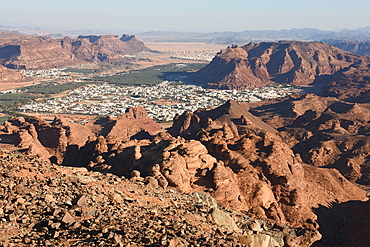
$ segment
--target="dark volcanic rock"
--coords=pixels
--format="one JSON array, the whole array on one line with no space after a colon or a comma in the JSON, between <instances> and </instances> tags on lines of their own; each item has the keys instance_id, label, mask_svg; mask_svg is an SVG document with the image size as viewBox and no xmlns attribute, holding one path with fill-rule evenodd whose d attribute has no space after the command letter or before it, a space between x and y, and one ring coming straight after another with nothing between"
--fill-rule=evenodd
<instances>
[{"instance_id":1,"label":"dark volcanic rock","mask_svg":"<svg viewBox=\"0 0 370 247\"><path fill-rule=\"evenodd\" d=\"M270 82L285 83L296 85L307 85L312 83L321 76L330 75L357 62L364 61L368 61L368 57L363 57L349 53L332 46L327 45L321 42L280 41L281 42L263 42L258 44L250 43L244 46L233 46L219 52L211 63L193 75L192 80L196 83L211 88L234 89L249 89L266 86Z\"/></svg>"}]
</instances>

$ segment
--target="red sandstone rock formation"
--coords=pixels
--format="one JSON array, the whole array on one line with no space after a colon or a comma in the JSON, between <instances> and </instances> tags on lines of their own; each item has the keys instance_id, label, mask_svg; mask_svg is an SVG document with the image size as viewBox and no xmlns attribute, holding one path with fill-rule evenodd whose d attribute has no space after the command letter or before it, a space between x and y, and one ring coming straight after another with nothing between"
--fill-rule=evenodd
<instances>
[{"instance_id":1,"label":"red sandstone rock formation","mask_svg":"<svg viewBox=\"0 0 370 247\"><path fill-rule=\"evenodd\" d=\"M328 83L321 89L320 95L325 96L336 97L339 99L354 102L370 102L370 65L366 63L362 63L360 64L353 65L348 68L341 70L334 74Z\"/></svg>"},{"instance_id":2,"label":"red sandstone rock formation","mask_svg":"<svg viewBox=\"0 0 370 247\"><path fill-rule=\"evenodd\" d=\"M332 98L323 99L313 95L294 95L283 99L255 104L242 104L232 101L214 109L202 109L193 113L187 112L177 117L170 131L175 137L166 132L162 132L152 139L137 140L138 135L143 129L157 130L142 108L130 109L120 118L101 118L85 126L87 132L79 138L73 140L68 124L56 119L51 125L37 118L13 119L5 124L0 137L3 142L14 143L30 152L39 148L38 155L55 156L57 162L65 165L86 166L90 169L132 177L132 181L143 183L150 187L162 187L173 186L184 192L207 191L220 203L254 217L272 219L279 223L286 223L290 226L317 229L321 223L314 208L331 207L335 202L340 204L353 200L366 200L366 192L348 180L337 169L327 169L338 155L351 162L354 171L364 171L364 166L358 168L356 162L366 162L368 144L358 141L350 142L339 135L360 133L359 138L365 141L368 130L369 114L358 104L344 103ZM285 131L279 131L252 115L250 111L264 119L269 119L272 113L282 119L287 118L284 122ZM311 243L321 237L317 231L302 230L302 241ZM291 238L289 246L301 246ZM328 140L330 135L339 137L333 141ZM310 141L318 146L318 148L310 146ZM300 142L305 145L301 148L297 146ZM88 133L95 133L89 139ZM258 227L252 227L257 231Z\"/></svg>"},{"instance_id":3,"label":"red sandstone rock formation","mask_svg":"<svg viewBox=\"0 0 370 247\"><path fill-rule=\"evenodd\" d=\"M111 141L127 142L132 138L141 139L150 138L150 133L152 133L160 130L160 125L149 118L146 111L143 107L140 106L135 108L128 108L125 113L117 118L107 117L102 117L93 122L90 122L87 126L91 129L98 135L102 135Z\"/></svg>"},{"instance_id":4,"label":"red sandstone rock formation","mask_svg":"<svg viewBox=\"0 0 370 247\"><path fill-rule=\"evenodd\" d=\"M77 39L72 39L67 37L59 40L55 40L49 37L21 35L17 35L6 33L0 33L0 64L12 69L42 69L47 68L64 67L89 62L96 62L108 60L118 60L123 58L119 55L134 54L144 51L151 51L144 44L133 36L124 35L120 38L112 35L102 36L82 36Z\"/></svg>"},{"instance_id":5,"label":"red sandstone rock formation","mask_svg":"<svg viewBox=\"0 0 370 247\"><path fill-rule=\"evenodd\" d=\"M272 128L263 128L266 124L258 126L259 120L255 117L248 121L244 120L248 115L244 112L244 116L240 118L228 117L228 113L241 111L242 105L229 101L226 105L212 110L200 110L192 114L186 113L176 119L170 132L199 139L207 147L208 153L219 161L210 171L210 175L198 179L204 184L212 184L213 194L218 201L235 209L243 211L255 216L271 218L297 226L301 225L313 228L317 228L316 217L310 208L320 205L329 205L332 201L365 200L365 193L343 177L338 171L313 167L304 163L301 159L299 154L294 153L286 143L277 135L277 131ZM224 125L217 123L221 119L220 115L214 122L209 116L220 114L224 117ZM208 122L208 126L204 125L200 128L199 123ZM296 111L304 110L297 107Z\"/></svg>"},{"instance_id":6,"label":"red sandstone rock formation","mask_svg":"<svg viewBox=\"0 0 370 247\"><path fill-rule=\"evenodd\" d=\"M311 95L293 95L288 97L257 103L252 106L251 112L270 124L276 128L280 128L280 133L288 144L296 153L300 153L304 162L312 165L319 166L332 167L338 169L347 179L367 187L370 187L370 168L368 158L370 154L370 145L368 136L370 132L370 108L369 103L353 103L343 102L335 98L323 97Z\"/></svg>"},{"instance_id":7,"label":"red sandstone rock formation","mask_svg":"<svg viewBox=\"0 0 370 247\"><path fill-rule=\"evenodd\" d=\"M75 58L74 54L67 50L62 48L60 41L52 39L48 37L44 37L28 36L27 39L18 40L14 40L10 43L5 44L0 47L0 62L5 66L12 69L39 69L44 68L65 67L63 66L82 63L83 61Z\"/></svg>"},{"instance_id":8,"label":"red sandstone rock formation","mask_svg":"<svg viewBox=\"0 0 370 247\"><path fill-rule=\"evenodd\" d=\"M68 146L75 145L79 147L83 146L89 137L93 136L93 134L89 129L82 125L74 123L63 121L57 118L51 123L49 123L42 119L37 117L26 117L28 118L19 117L17 118L12 118L4 123L1 130L1 136L2 140L7 140L6 142L16 146L30 154L38 155L43 158L50 158L51 156L55 156L57 160L62 161L65 153Z\"/></svg>"},{"instance_id":9,"label":"red sandstone rock formation","mask_svg":"<svg viewBox=\"0 0 370 247\"><path fill-rule=\"evenodd\" d=\"M23 76L22 74L7 68L1 65L0 66L0 82L18 82L23 80Z\"/></svg>"},{"instance_id":10,"label":"red sandstone rock formation","mask_svg":"<svg viewBox=\"0 0 370 247\"><path fill-rule=\"evenodd\" d=\"M151 51L149 48L144 45L144 43L136 39L137 38L133 35L128 35L124 34L121 38L118 38L118 36L111 35L97 36L93 35L87 36L79 36L78 39L88 39L91 44L94 44L103 47L108 50L111 51L124 55L130 54L133 55L143 51Z\"/></svg>"},{"instance_id":11,"label":"red sandstone rock formation","mask_svg":"<svg viewBox=\"0 0 370 247\"><path fill-rule=\"evenodd\" d=\"M109 50L102 46L98 44L91 44L88 40L84 39L73 39L66 37L61 41L62 47L72 53L77 59L88 62L98 62L108 60L118 60L122 58L116 52Z\"/></svg>"},{"instance_id":12,"label":"red sandstone rock formation","mask_svg":"<svg viewBox=\"0 0 370 247\"><path fill-rule=\"evenodd\" d=\"M368 58L352 54L320 42L280 41L282 42L263 42L259 44L251 43L241 47L233 46L219 52L210 64L205 67L195 74L192 79L198 84L213 88L232 89L249 89L266 86L270 82L285 83L296 85L307 85L313 83L319 76L330 75L357 62L364 61L368 61Z\"/></svg>"},{"instance_id":13,"label":"red sandstone rock formation","mask_svg":"<svg viewBox=\"0 0 370 247\"><path fill-rule=\"evenodd\" d=\"M86 125L78 124L55 118L53 122L49 123L42 119L37 117L17 118L13 118L6 122L1 128L0 136L3 142L14 145L30 154L36 154L43 158L48 158L55 156L57 163L67 162L64 157L68 155L68 162L76 163L79 149L83 147L88 143L93 143L93 148L97 153L108 152L102 146L102 142L119 145L122 142L126 142L133 138L139 139L150 138L150 133L160 130L160 126L148 117L145 109L141 107L129 108L126 113L117 118L102 117L97 120ZM90 160L90 157L96 157L91 153L81 160ZM104 140L98 138L100 135ZM92 149L88 146L87 150ZM77 157L73 158L74 154Z\"/></svg>"}]
</instances>

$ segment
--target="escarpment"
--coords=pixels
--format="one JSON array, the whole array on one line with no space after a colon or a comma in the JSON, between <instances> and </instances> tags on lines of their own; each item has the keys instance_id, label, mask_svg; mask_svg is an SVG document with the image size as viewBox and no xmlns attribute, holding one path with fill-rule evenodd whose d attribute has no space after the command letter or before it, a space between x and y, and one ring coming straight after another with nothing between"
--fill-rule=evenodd
<instances>
[{"instance_id":1,"label":"escarpment","mask_svg":"<svg viewBox=\"0 0 370 247\"><path fill-rule=\"evenodd\" d=\"M66 37L62 39L54 39L44 36L17 35L4 32L0 36L0 64L12 69L39 69L60 68L90 62L97 62L113 60L122 60L124 55L133 55L145 51L151 51L144 43L136 39L135 36L124 35L120 38L114 35L90 36L80 36L76 39Z\"/></svg>"},{"instance_id":2,"label":"escarpment","mask_svg":"<svg viewBox=\"0 0 370 247\"><path fill-rule=\"evenodd\" d=\"M294 85L307 85L316 82L322 82L327 75L331 75L339 70L364 61L369 62L369 58L363 56L355 55L332 46L319 42L279 41L281 42L262 42L258 44L252 43L242 46L232 46L220 51L214 58L211 63L193 75L191 79L194 82L209 88L232 89L251 89L265 86L271 83L282 83Z\"/></svg>"}]
</instances>

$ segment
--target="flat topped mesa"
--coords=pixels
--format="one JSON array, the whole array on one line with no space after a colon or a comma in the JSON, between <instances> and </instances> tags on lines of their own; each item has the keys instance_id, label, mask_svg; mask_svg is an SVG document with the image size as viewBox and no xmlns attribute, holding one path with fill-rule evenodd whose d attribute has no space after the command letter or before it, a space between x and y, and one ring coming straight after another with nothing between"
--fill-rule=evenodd
<instances>
[{"instance_id":1,"label":"flat topped mesa","mask_svg":"<svg viewBox=\"0 0 370 247\"><path fill-rule=\"evenodd\" d=\"M100 35L102 36L93 35L79 36L76 40L69 37L61 39L53 39L49 37L43 36L18 35L4 34L0 33L0 64L11 69L38 69L61 68L73 65L82 64L89 62L112 61L118 61L124 59L121 55L134 55L140 52L147 51L152 51L142 42L136 39L135 36L125 35L121 37L113 35Z\"/></svg>"}]
</instances>

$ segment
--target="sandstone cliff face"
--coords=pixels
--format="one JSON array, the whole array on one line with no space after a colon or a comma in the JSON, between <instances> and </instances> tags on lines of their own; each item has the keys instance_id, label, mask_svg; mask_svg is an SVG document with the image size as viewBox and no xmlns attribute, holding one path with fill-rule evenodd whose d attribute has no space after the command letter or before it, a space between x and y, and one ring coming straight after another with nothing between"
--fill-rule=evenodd
<instances>
[{"instance_id":1,"label":"sandstone cliff face","mask_svg":"<svg viewBox=\"0 0 370 247\"><path fill-rule=\"evenodd\" d=\"M0 82L19 82L23 80L23 76L22 74L7 68L1 65L0 66Z\"/></svg>"},{"instance_id":2,"label":"sandstone cliff face","mask_svg":"<svg viewBox=\"0 0 370 247\"><path fill-rule=\"evenodd\" d=\"M9 68L14 69L32 69L45 68L62 67L67 64L75 64L82 63L82 61L76 59L74 55L67 50L62 48L58 40L54 40L48 37L35 37L31 36L24 40L16 40L9 44L6 44L0 47L0 57L3 65Z\"/></svg>"},{"instance_id":3,"label":"sandstone cliff face","mask_svg":"<svg viewBox=\"0 0 370 247\"><path fill-rule=\"evenodd\" d=\"M97 36L93 35L87 36L79 36L78 39L87 39L92 44L100 46L110 51L118 53L122 55L126 55L130 54L133 55L143 51L151 51L149 48L144 45L144 43L136 39L137 38L133 35L129 35L123 34L121 38L116 37L118 36L111 35Z\"/></svg>"},{"instance_id":4,"label":"sandstone cliff face","mask_svg":"<svg viewBox=\"0 0 370 247\"><path fill-rule=\"evenodd\" d=\"M108 60L118 60L122 59L121 55L134 54L144 51L151 51L142 42L137 40L134 36L123 35L121 39L119 37L111 35L101 36L82 36L77 39L72 39L68 37L58 40L53 39L49 37L35 36L28 36L12 35L8 33L0 34L0 64L12 69L39 69L64 67L89 62L96 62Z\"/></svg>"},{"instance_id":5,"label":"sandstone cliff face","mask_svg":"<svg viewBox=\"0 0 370 247\"><path fill-rule=\"evenodd\" d=\"M116 52L109 50L102 46L98 44L91 44L88 40L84 39L78 39L78 40L65 37L61 42L62 47L72 53L78 59L82 61L93 62L98 62L108 60L117 60L121 58Z\"/></svg>"},{"instance_id":6,"label":"sandstone cliff face","mask_svg":"<svg viewBox=\"0 0 370 247\"><path fill-rule=\"evenodd\" d=\"M340 69L348 67L353 64L362 61L368 61L368 57L363 57L349 53L332 46L327 45L321 42L280 41L282 42L263 42L259 44L251 43L241 47L233 46L219 52L211 63L196 73L191 79L198 84L213 88L234 89L250 89L264 86L271 82L282 83L288 83L294 85L307 85L313 83L318 77L326 75L331 75Z\"/></svg>"}]
</instances>

